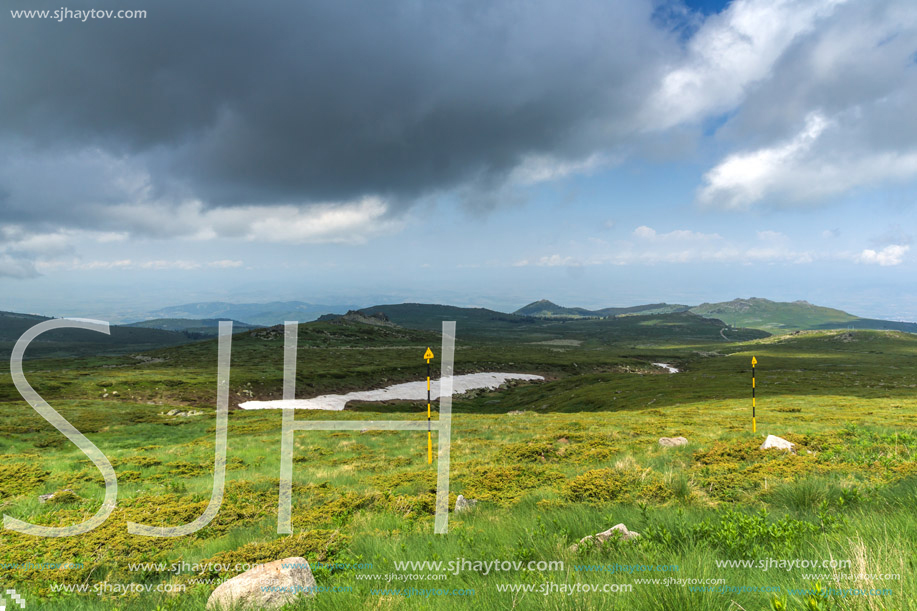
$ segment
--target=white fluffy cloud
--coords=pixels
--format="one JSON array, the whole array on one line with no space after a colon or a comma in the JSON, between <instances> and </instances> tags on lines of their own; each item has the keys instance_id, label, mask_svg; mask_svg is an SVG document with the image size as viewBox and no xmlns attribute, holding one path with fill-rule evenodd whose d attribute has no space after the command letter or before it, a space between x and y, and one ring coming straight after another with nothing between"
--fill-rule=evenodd
<instances>
[{"instance_id":1,"label":"white fluffy cloud","mask_svg":"<svg viewBox=\"0 0 917 611\"><path fill-rule=\"evenodd\" d=\"M732 154L704 175L704 184L698 194L698 200L703 204L715 204L722 207L739 209L748 207L781 187L786 188L789 182L801 189L804 178L799 175L799 162L802 155L809 150L829 124L820 114L814 113L807 118L804 129L788 142L750 152ZM814 183L809 189L828 188Z\"/></svg>"},{"instance_id":2,"label":"white fluffy cloud","mask_svg":"<svg viewBox=\"0 0 917 611\"><path fill-rule=\"evenodd\" d=\"M686 56L668 71L651 97L644 113L644 122L649 129L664 129L686 122L701 120L711 115L727 111L740 104L749 88L770 76L778 60L798 38L810 32L845 0L735 0L722 13L709 18L689 41Z\"/></svg>"},{"instance_id":3,"label":"white fluffy cloud","mask_svg":"<svg viewBox=\"0 0 917 611\"><path fill-rule=\"evenodd\" d=\"M43 265L50 261L75 252L76 244L91 242L102 243L118 241L124 239L124 234L67 229L59 229L47 232L29 230L19 225L0 225L0 277L28 278L37 276Z\"/></svg>"},{"instance_id":4,"label":"white fluffy cloud","mask_svg":"<svg viewBox=\"0 0 917 611\"><path fill-rule=\"evenodd\" d=\"M141 235L155 235L181 237L203 240L226 238L256 242L312 243L364 243L369 236L399 230L401 222L385 218L389 208L383 200L371 196L354 202L325 203L308 206L280 205L207 208L198 200L174 205L159 203L125 204L109 208L107 213L119 225Z\"/></svg>"},{"instance_id":5,"label":"white fluffy cloud","mask_svg":"<svg viewBox=\"0 0 917 611\"><path fill-rule=\"evenodd\" d=\"M573 175L587 175L613 163L606 155L596 153L575 161L563 160L544 155L539 155L526 157L509 175L510 184L528 185L557 180Z\"/></svg>"},{"instance_id":6,"label":"white fluffy cloud","mask_svg":"<svg viewBox=\"0 0 917 611\"><path fill-rule=\"evenodd\" d=\"M866 249L856 258L858 262L866 264L876 264L882 266L896 266L902 264L905 256L910 249L908 245L890 245L880 250Z\"/></svg>"},{"instance_id":7,"label":"white fluffy cloud","mask_svg":"<svg viewBox=\"0 0 917 611\"><path fill-rule=\"evenodd\" d=\"M731 154L704 175L703 186L698 190L697 199L701 204L729 209L746 209L763 201L781 202L785 204L813 202L829 196L841 194L860 186L877 184L889 180L905 180L917 176L917 146L911 151L861 151L839 148L836 142L820 142L828 130L841 130L835 123L826 119L819 112L807 116L804 128L790 140L748 152ZM836 133L837 137L844 138L844 133Z\"/></svg>"}]
</instances>

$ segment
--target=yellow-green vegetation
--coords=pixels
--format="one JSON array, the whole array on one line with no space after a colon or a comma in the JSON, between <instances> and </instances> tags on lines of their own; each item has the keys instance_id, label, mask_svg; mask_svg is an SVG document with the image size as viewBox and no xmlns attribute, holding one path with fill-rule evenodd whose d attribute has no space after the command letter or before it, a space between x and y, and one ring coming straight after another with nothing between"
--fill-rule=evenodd
<instances>
[{"instance_id":1,"label":"yellow-green vegetation","mask_svg":"<svg viewBox=\"0 0 917 611\"><path fill-rule=\"evenodd\" d=\"M632 334L583 331L591 321L558 322L518 336L458 338L456 373L493 370L540 373L549 379L455 398L450 505L458 493L480 501L474 511L451 515L448 536L432 534L437 465L426 465L426 434L388 431L296 432L292 536L276 535L281 414L272 410L230 413L226 492L219 514L205 529L185 537L160 539L128 535L128 520L163 527L191 522L204 511L212 485L216 348L212 340L148 353L155 363L126 357L29 362L26 369L33 386L110 458L119 478L119 505L105 524L86 535L48 540L0 530L0 583L25 593L31 607L47 609L200 609L219 580L238 571L172 571L132 566L138 563L246 564L299 555L313 562L372 563L372 569L314 570L319 586L350 587L350 592L323 592L291 609L423 609L768 609L785 603L787 609L917 609L917 514L917 337L897 332L825 331L732 343L691 329L687 315L671 315L658 326L633 316ZM16 396L7 376L0 405L0 500L5 514L42 525L73 525L93 515L103 496L102 476L80 452ZM302 326L297 380L300 397L390 384L424 376L422 350L438 340L429 332L320 323ZM260 329L234 338L231 389L233 402L280 397L283 335ZM394 561L458 560L563 561L561 571L442 572L444 579L386 583L364 577L396 573ZM726 586L816 588L808 573L831 573L821 586L890 589L889 595L811 598L803 595L693 590L687 586L637 583L636 579L725 579ZM425 419L421 404L361 404L342 413L297 413L297 419ZM55 585L105 582L186 585L183 594L96 595L58 592ZM716 561L764 558L852 560L848 570L717 568ZM549 594L498 591L497 584L633 584L633 592ZM622 522L642 537L570 551L578 540ZM474 589L474 596L426 597L372 592L384 588ZM576 567L612 565L679 565L676 573L610 573ZM758 357L758 435L751 434L750 357ZM795 442L796 453L758 449L767 433ZM22 568L18 563L80 563L79 568ZM660 436L687 436L688 446L663 448ZM201 416L167 416L167 411L186 405L203 412ZM669 376L652 362L669 362L683 371ZM638 325L668 330L641 337ZM876 573L898 573L900 580L876 580ZM54 502L40 503L37 495L57 492Z\"/></svg>"}]
</instances>

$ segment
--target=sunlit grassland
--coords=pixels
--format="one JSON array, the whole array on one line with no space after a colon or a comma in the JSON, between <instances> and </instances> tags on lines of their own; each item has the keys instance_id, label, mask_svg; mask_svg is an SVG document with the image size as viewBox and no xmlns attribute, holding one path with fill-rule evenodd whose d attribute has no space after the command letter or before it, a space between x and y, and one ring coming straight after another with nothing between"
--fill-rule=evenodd
<instances>
[{"instance_id":1,"label":"sunlit grassland","mask_svg":"<svg viewBox=\"0 0 917 611\"><path fill-rule=\"evenodd\" d=\"M450 516L450 534L433 536L434 465L427 465L425 434L405 432L296 432L292 537L276 535L281 417L277 411L231 412L226 493L218 518L200 532L174 540L128 536L126 521L172 526L192 520L204 510L212 486L216 350L211 341L161 353L165 362L144 364L126 360L30 363L32 384L111 459L119 478L119 505L108 521L90 534L64 539L35 539L7 531L0 532L0 563L77 561L84 568L70 570L0 569L0 579L50 609L199 609L214 585L194 585L193 579L231 576L129 571L129 562L260 562L299 554L312 561L372 562L372 571L315 571L320 585L352 587L353 592L323 592L297 609L391 608L686 609L770 608L770 594L698 592L679 585L634 584L633 592L618 594L513 594L496 591L499 583L633 583L635 578L725 578L727 586L810 587L800 570L722 569L714 560L756 558L852 559L855 565L843 573L898 573L901 581L825 580L822 585L892 588L892 596L832 598L833 609L912 609L917 536L917 431L917 341L910 335L876 332L829 332L719 344L685 341L610 343L583 336L579 346L485 341L458 344L456 372L499 370L546 374L548 381L458 397L454 405L451 492L480 500L474 512ZM94 514L102 497L101 475L79 451L10 391L0 407L1 452L0 495L4 513L32 522L59 525L76 523ZM434 335L406 331L389 342L348 338L376 350L360 350L333 336L325 349L302 340L298 385L302 396L418 379L423 371L417 348L436 344ZM443 580L394 583L394 587L475 589L473 597L428 598L370 594L386 583L356 579L360 573L392 574L395 560L458 560L562 560L564 571L460 572ZM236 399L277 397L281 382L282 339L241 338L235 342L231 392ZM102 581L186 584L190 591L178 596L151 594L129 598L51 593L51 583L96 583ZM424 419L421 404L363 405L338 413L297 413L297 419ZM644 535L636 542L571 552L573 542L622 522ZM631 575L576 571L576 565L678 564L679 572ZM751 434L750 355L758 357L758 434ZM757 450L765 434L775 434L799 444L796 455ZM38 494L71 489L77 497L41 505ZM184 404L205 411L200 417L167 416L162 413ZM687 436L688 447L662 449L659 436ZM684 372L668 376L650 362L671 362ZM803 599L788 597L789 609L805 609Z\"/></svg>"}]
</instances>

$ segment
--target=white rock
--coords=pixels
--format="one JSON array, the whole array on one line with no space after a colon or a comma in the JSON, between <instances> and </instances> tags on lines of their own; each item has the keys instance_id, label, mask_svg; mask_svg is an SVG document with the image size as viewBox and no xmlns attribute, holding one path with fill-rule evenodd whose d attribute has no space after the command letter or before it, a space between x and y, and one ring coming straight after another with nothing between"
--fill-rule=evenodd
<instances>
[{"instance_id":1,"label":"white rock","mask_svg":"<svg viewBox=\"0 0 917 611\"><path fill-rule=\"evenodd\" d=\"M770 449L780 449L795 453L795 444L784 439L773 435L768 435L765 441L759 448L763 450Z\"/></svg>"},{"instance_id":2,"label":"white rock","mask_svg":"<svg viewBox=\"0 0 917 611\"><path fill-rule=\"evenodd\" d=\"M260 565L233 578L224 582L214 590L207 602L206 608L214 610L236 606L253 609L275 609L285 606L301 595L315 596L316 583L308 563L303 557L292 557Z\"/></svg>"},{"instance_id":3,"label":"white rock","mask_svg":"<svg viewBox=\"0 0 917 611\"><path fill-rule=\"evenodd\" d=\"M659 445L666 447L673 447L687 445L689 441L684 437L677 437L671 438L667 437L663 437L659 439Z\"/></svg>"},{"instance_id":4,"label":"white rock","mask_svg":"<svg viewBox=\"0 0 917 611\"><path fill-rule=\"evenodd\" d=\"M456 499L454 512L457 513L474 509L474 508L478 501L474 499L466 499L463 495L459 494Z\"/></svg>"},{"instance_id":5,"label":"white rock","mask_svg":"<svg viewBox=\"0 0 917 611\"><path fill-rule=\"evenodd\" d=\"M612 537L619 537L624 541L629 541L640 537L640 533L633 531L629 531L622 522L605 531L582 538L578 543L571 546L570 550L575 552L582 546L586 544L601 545Z\"/></svg>"}]
</instances>

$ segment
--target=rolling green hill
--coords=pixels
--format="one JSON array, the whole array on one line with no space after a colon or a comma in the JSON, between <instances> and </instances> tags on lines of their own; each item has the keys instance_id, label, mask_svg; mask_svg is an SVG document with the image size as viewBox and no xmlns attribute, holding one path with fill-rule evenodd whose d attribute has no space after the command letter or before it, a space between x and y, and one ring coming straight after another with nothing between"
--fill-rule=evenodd
<instances>
[{"instance_id":1,"label":"rolling green hill","mask_svg":"<svg viewBox=\"0 0 917 611\"><path fill-rule=\"evenodd\" d=\"M647 304L630 307L612 307L595 311L604 316L617 316L638 315L659 314L685 312L689 310L691 306L679 304L670 304L664 303Z\"/></svg>"},{"instance_id":2,"label":"rolling green hill","mask_svg":"<svg viewBox=\"0 0 917 611\"><path fill-rule=\"evenodd\" d=\"M729 341L743 341L767 337L770 334L763 330L742 328L731 329L728 338L721 334L724 324L721 320L702 317L688 312L641 315L631 315L607 318L542 321L537 330L543 334L551 333L560 337L581 339L586 345L597 343L630 343L640 345L662 344L681 345L695 343L725 343ZM530 333L536 329L530 328Z\"/></svg>"},{"instance_id":3,"label":"rolling green hill","mask_svg":"<svg viewBox=\"0 0 917 611\"><path fill-rule=\"evenodd\" d=\"M435 304L406 303L400 304L379 305L358 310L369 317L384 313L391 322L406 328L440 331L443 320L456 321L458 329L467 333L485 334L504 331L508 328L533 325L538 322L528 317L504 313L484 308L467 308Z\"/></svg>"},{"instance_id":4,"label":"rolling green hill","mask_svg":"<svg viewBox=\"0 0 917 611\"><path fill-rule=\"evenodd\" d=\"M594 310L576 307L566 307L560 306L548 300L540 300L529 304L515 311L515 315L527 316L539 318L573 318L606 317L638 314L660 314L687 311L691 306L677 304L657 303L626 307L610 307Z\"/></svg>"},{"instance_id":5,"label":"rolling green hill","mask_svg":"<svg viewBox=\"0 0 917 611\"><path fill-rule=\"evenodd\" d=\"M864 320L840 310L813 305L805 301L785 302L776 302L760 298L751 298L719 303L706 303L693 307L690 311L701 316L719 319L732 326L755 328L771 331L829 328L844 328L855 321ZM859 328L875 328L868 325Z\"/></svg>"},{"instance_id":6,"label":"rolling green hill","mask_svg":"<svg viewBox=\"0 0 917 611\"><path fill-rule=\"evenodd\" d=\"M560 306L548 300L540 300L522 307L514 312L515 315L536 317L541 318L560 317L575 318L600 316L595 312L582 308L574 307L572 308Z\"/></svg>"},{"instance_id":7,"label":"rolling green hill","mask_svg":"<svg viewBox=\"0 0 917 611\"><path fill-rule=\"evenodd\" d=\"M630 314L614 317L540 317L506 314L482 308L471 308L426 304L400 304L376 306L359 311L367 315L385 314L390 321L403 327L439 332L442 320L456 320L458 336L498 338L502 341L538 341L573 340L594 344L625 341L635 343L656 342L687 343L696 341L727 342L720 332L726 324L721 321L685 312L650 314ZM728 341L736 341L764 337L769 334L763 330L732 329Z\"/></svg>"},{"instance_id":8,"label":"rolling green hill","mask_svg":"<svg viewBox=\"0 0 917 611\"><path fill-rule=\"evenodd\" d=\"M685 305L661 303L624 307L612 307L594 310L576 307L564 307L547 300L540 300L529 304L514 312L515 315L543 319L576 319L650 315L675 313L688 311L705 318L720 320L732 327L760 329L770 333L800 330L833 329L854 329L895 330L917 334L917 323L862 318L837 309L814 305L805 301L777 302L761 298L750 298L718 303L705 303L693 307Z\"/></svg>"}]
</instances>

